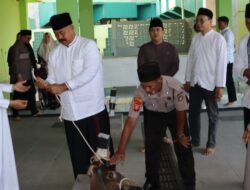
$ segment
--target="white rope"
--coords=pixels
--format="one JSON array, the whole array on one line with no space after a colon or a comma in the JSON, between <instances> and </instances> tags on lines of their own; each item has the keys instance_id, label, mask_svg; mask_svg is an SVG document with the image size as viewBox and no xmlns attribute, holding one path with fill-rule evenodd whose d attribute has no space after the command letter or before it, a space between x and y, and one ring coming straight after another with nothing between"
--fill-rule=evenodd
<instances>
[{"instance_id":1,"label":"white rope","mask_svg":"<svg viewBox=\"0 0 250 190\"><path fill-rule=\"evenodd\" d=\"M86 144L92 152L101 163L104 164L101 159L99 155L97 154L96 153L92 148L82 133L79 128L75 123L74 121L70 121L72 122L74 126L77 130L81 136L83 140L84 140ZM62 110L63 108L66 112L66 108L65 110L64 107L61 101L60 100L60 99L58 95L55 95L57 99L61 106L61 111L59 119L62 121L62 116L61 118L62 114Z\"/></svg>"},{"instance_id":2,"label":"white rope","mask_svg":"<svg viewBox=\"0 0 250 190\"><path fill-rule=\"evenodd\" d=\"M119 183L119 189L121 190L122 188L122 183L126 180L130 181L129 180L128 178L123 178Z\"/></svg>"},{"instance_id":3,"label":"white rope","mask_svg":"<svg viewBox=\"0 0 250 190\"><path fill-rule=\"evenodd\" d=\"M70 121L72 122L74 126L77 130L84 141L91 151L102 164L104 164L102 160L101 161L101 157L97 154L96 153L92 148L82 133L79 128L75 123L74 121ZM57 99L61 106L61 110L59 118L62 123L63 118L62 120L62 111L63 109L67 112L66 108L65 110L64 107L58 95L55 95L56 99ZM34 68L32 71L33 78L36 80L36 77L34 73Z\"/></svg>"}]
</instances>

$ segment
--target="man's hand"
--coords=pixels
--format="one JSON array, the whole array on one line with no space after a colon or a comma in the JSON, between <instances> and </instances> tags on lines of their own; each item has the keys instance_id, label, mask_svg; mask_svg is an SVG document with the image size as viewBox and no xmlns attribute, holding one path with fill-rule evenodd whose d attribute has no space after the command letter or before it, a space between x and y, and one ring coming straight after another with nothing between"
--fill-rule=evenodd
<instances>
[{"instance_id":1,"label":"man's hand","mask_svg":"<svg viewBox=\"0 0 250 190\"><path fill-rule=\"evenodd\" d=\"M188 148L189 144L190 146L190 141L189 137L187 137L183 134L181 135L179 135L178 140L177 140L180 144L186 148Z\"/></svg>"},{"instance_id":2,"label":"man's hand","mask_svg":"<svg viewBox=\"0 0 250 190\"><path fill-rule=\"evenodd\" d=\"M13 88L15 91L22 92L27 92L25 91L29 90L30 86L25 86L25 83L28 81L20 81L18 82L14 84L13 83Z\"/></svg>"},{"instance_id":3,"label":"man's hand","mask_svg":"<svg viewBox=\"0 0 250 190\"><path fill-rule=\"evenodd\" d=\"M183 86L184 86L184 90L187 92L189 92L190 88L190 82L186 82Z\"/></svg>"},{"instance_id":4,"label":"man's hand","mask_svg":"<svg viewBox=\"0 0 250 190\"><path fill-rule=\"evenodd\" d=\"M246 129L243 134L243 137L242 138L245 144L247 144L249 139L250 139L250 131L247 129Z\"/></svg>"},{"instance_id":5,"label":"man's hand","mask_svg":"<svg viewBox=\"0 0 250 190\"><path fill-rule=\"evenodd\" d=\"M215 98L219 100L222 98L224 92L224 88L222 87L216 87L215 90Z\"/></svg>"},{"instance_id":6,"label":"man's hand","mask_svg":"<svg viewBox=\"0 0 250 190\"><path fill-rule=\"evenodd\" d=\"M10 107L14 108L15 109L23 109L27 107L28 101L26 100L11 100L10 103Z\"/></svg>"},{"instance_id":7,"label":"man's hand","mask_svg":"<svg viewBox=\"0 0 250 190\"><path fill-rule=\"evenodd\" d=\"M36 80L36 84L38 87L38 88L42 89L46 89L46 87L47 87L49 83L41 78L39 77L37 77Z\"/></svg>"},{"instance_id":8,"label":"man's hand","mask_svg":"<svg viewBox=\"0 0 250 190\"><path fill-rule=\"evenodd\" d=\"M111 158L110 160L110 164L115 165L120 162L123 161L124 161L125 155L125 153L120 153L116 152Z\"/></svg>"},{"instance_id":9,"label":"man's hand","mask_svg":"<svg viewBox=\"0 0 250 190\"><path fill-rule=\"evenodd\" d=\"M53 94L59 94L63 93L63 92L68 90L68 86L67 88L66 84L62 83L64 84L50 84L46 86L46 90Z\"/></svg>"},{"instance_id":10,"label":"man's hand","mask_svg":"<svg viewBox=\"0 0 250 190\"><path fill-rule=\"evenodd\" d=\"M250 68L248 68L244 70L243 75L244 76L248 78L249 81L250 79Z\"/></svg>"}]
</instances>

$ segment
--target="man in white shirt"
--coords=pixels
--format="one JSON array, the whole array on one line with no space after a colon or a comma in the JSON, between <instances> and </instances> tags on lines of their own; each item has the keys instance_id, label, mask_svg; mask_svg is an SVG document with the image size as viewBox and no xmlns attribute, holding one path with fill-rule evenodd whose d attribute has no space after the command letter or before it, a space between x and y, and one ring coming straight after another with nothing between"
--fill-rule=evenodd
<instances>
[{"instance_id":1,"label":"man in white shirt","mask_svg":"<svg viewBox=\"0 0 250 190\"><path fill-rule=\"evenodd\" d=\"M237 51L236 55L234 71L235 75L242 79L246 84L246 86L242 102L243 107L244 111L244 128L245 128L243 136L243 140L244 140L247 145L248 143L247 149L245 166L244 183L244 188L242 189L246 190L250 189L250 148L249 144L250 134L250 33L249 33L243 37L240 42L240 45ZM245 15L245 24L248 31L250 32L250 4L249 2L246 6Z\"/></svg>"},{"instance_id":2,"label":"man in white shirt","mask_svg":"<svg viewBox=\"0 0 250 190\"><path fill-rule=\"evenodd\" d=\"M102 59L96 44L93 40L87 39L76 35L69 13L62 13L51 17L50 22L55 35L60 44L53 50L49 56L48 65L48 76L45 83L40 77L37 81L39 87L47 89L51 93L59 95L62 103L62 112L61 114L64 121L67 140L69 147L75 178L76 178L78 174L85 174L87 171L90 164L90 158L94 155L87 146L78 132L73 125L72 121L74 121L81 131L92 148L92 149L96 151L98 144L98 134L100 133L110 134L110 126L108 114L105 106L103 80ZM110 144L111 154L113 154L113 145L111 139Z\"/></svg>"},{"instance_id":3,"label":"man in white shirt","mask_svg":"<svg viewBox=\"0 0 250 190\"><path fill-rule=\"evenodd\" d=\"M222 35L211 29L213 13L208 9L204 8L200 8L196 18L196 24L197 28L200 32L195 35L192 40L188 55L185 79L186 82L184 86L186 91L188 91L190 96L189 115L189 120L191 136L191 142L193 146L200 146L200 115L202 101L204 98L207 109L209 120L209 125L208 138L204 154L207 155L213 155L215 150L216 142L216 135L218 120L218 109L217 100L222 97L226 81L227 51L226 42Z\"/></svg>"},{"instance_id":4,"label":"man in white shirt","mask_svg":"<svg viewBox=\"0 0 250 190\"><path fill-rule=\"evenodd\" d=\"M244 110L244 127L246 131L247 129L248 131L247 126L250 122L250 33L246 35L241 39L239 48L237 50L234 69L235 76L237 76L241 79L246 83L246 86L243 98L242 103ZM250 32L250 2L246 5L245 20L245 24L248 31ZM250 184L249 182L249 186L250 188Z\"/></svg>"},{"instance_id":5,"label":"man in white shirt","mask_svg":"<svg viewBox=\"0 0 250 190\"><path fill-rule=\"evenodd\" d=\"M23 85L27 82L25 81L21 81L12 85L10 84L0 84L0 140L1 138L0 145L0 155L1 153L0 160L0 189L3 190L19 190L18 178L17 173L14 153L10 129L7 112L6 109L9 107L17 109L23 109L27 107L28 101L26 100L22 100L18 99L12 100L5 99L3 95L3 92L13 92L14 90L20 92L25 92L30 89L30 86L25 86Z\"/></svg>"},{"instance_id":6,"label":"man in white shirt","mask_svg":"<svg viewBox=\"0 0 250 190\"><path fill-rule=\"evenodd\" d=\"M224 16L222 16L218 18L218 26L220 30L220 32L224 37L226 41L227 45L227 69L226 84L228 96L228 102L223 106L229 106L231 105L237 100L235 87L233 77L233 70L234 52L234 35L233 33L228 26L229 21L228 17Z\"/></svg>"}]
</instances>

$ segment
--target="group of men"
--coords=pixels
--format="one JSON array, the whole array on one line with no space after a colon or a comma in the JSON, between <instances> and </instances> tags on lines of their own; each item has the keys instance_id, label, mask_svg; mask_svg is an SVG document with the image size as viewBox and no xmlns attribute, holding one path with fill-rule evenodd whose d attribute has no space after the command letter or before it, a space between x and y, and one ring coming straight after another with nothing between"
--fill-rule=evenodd
<instances>
[{"instance_id":1,"label":"group of men","mask_svg":"<svg viewBox=\"0 0 250 190\"><path fill-rule=\"evenodd\" d=\"M217 102L222 96L226 81L227 69L231 71L233 60L227 52L227 42L223 36L212 29L213 12L208 9L200 7L196 19L196 25L198 32L193 38L188 55L184 88L181 83L172 77L178 71L179 63L178 53L173 45L163 40L164 27L162 21L157 18L151 20L149 28L150 42L141 46L138 56L138 67L137 71L140 84L135 92L128 116L124 126L117 151L114 153L112 137L110 141L111 163L115 164L124 158L126 146L134 128L142 106L144 116L146 181L143 187L144 190L156 190L160 189L159 175L160 159L162 140L166 133L166 126L171 131L180 172L183 180L183 185L186 190L195 190L195 178L194 159L192 151L192 146L200 146L200 119L201 103L205 99L209 120L209 127L208 138L204 152L205 155L214 155L216 143L216 133L218 122L218 107ZM59 95L61 100L62 111L61 115L64 121L66 136L69 148L75 178L80 174L85 174L90 164L90 159L93 154L89 149L74 126L76 124L92 148L96 150L98 146L98 133L110 134L110 126L108 114L105 106L103 84L102 58L95 42L79 36L75 33L71 18L67 12L50 17L50 22L55 35L60 44L50 54L48 60L48 78L44 80L38 77L36 83L39 88L44 89L51 93ZM241 43L235 65L238 75L242 77L248 85L245 98L244 111L245 125L249 124L250 94L250 64L248 60L247 42L249 34ZM25 62L30 67L32 63L26 61L29 53L26 47L18 42L23 50L17 57L20 63ZM32 80L31 73L27 72L19 76L19 70L26 67L15 65L15 77L27 80ZM250 3L246 7L246 26L250 32ZM186 95L188 91L190 100L188 109ZM219 22L228 21L224 17L220 17ZM189 116L187 119L186 112L189 109ZM231 98L230 103L237 99ZM226 32L222 27L222 34Z\"/></svg>"}]
</instances>

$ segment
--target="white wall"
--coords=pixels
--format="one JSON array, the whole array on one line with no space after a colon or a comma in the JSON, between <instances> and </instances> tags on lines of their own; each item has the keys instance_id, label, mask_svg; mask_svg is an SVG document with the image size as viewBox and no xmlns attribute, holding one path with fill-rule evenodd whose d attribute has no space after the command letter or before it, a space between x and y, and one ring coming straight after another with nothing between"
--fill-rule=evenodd
<instances>
[{"instance_id":1,"label":"white wall","mask_svg":"<svg viewBox=\"0 0 250 190\"><path fill-rule=\"evenodd\" d=\"M137 75L137 57L114 57L110 58L104 58L103 60L104 80L104 86L105 88L112 87L133 86L137 86L139 83ZM179 55L180 61L180 65L179 70L175 76L174 77L183 83L184 81L185 72L186 66L187 55Z\"/></svg>"}]
</instances>

